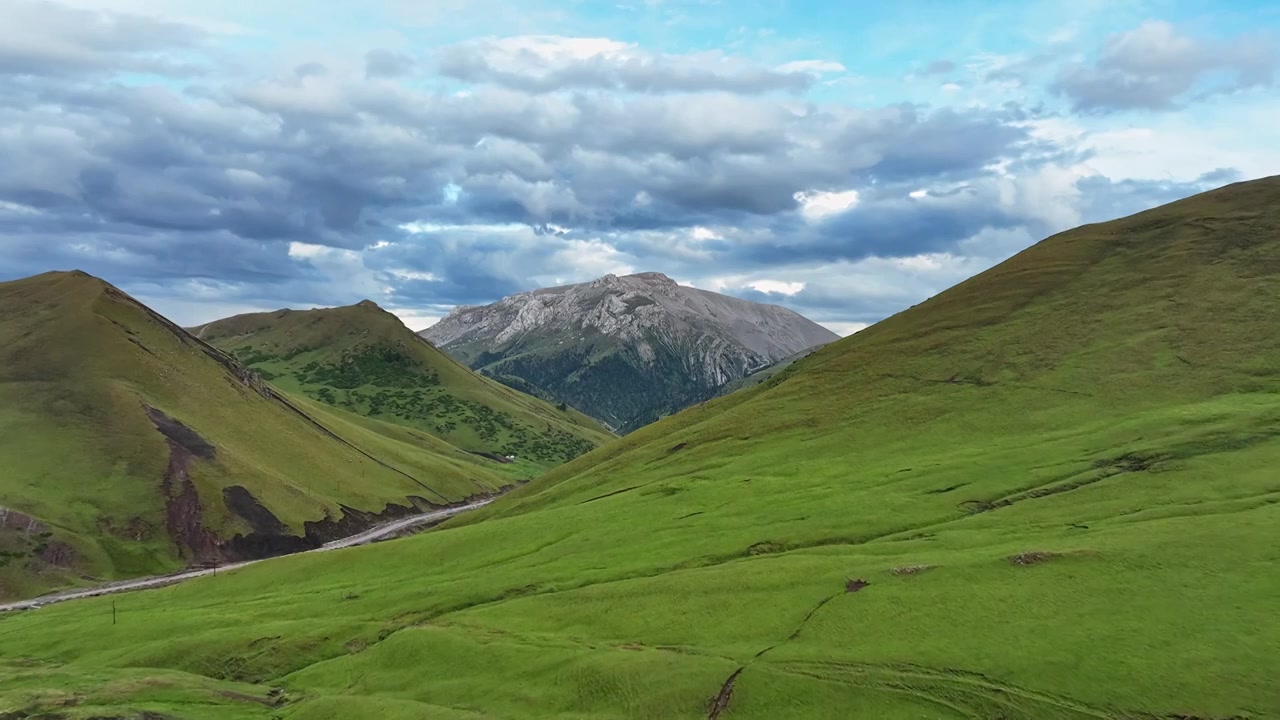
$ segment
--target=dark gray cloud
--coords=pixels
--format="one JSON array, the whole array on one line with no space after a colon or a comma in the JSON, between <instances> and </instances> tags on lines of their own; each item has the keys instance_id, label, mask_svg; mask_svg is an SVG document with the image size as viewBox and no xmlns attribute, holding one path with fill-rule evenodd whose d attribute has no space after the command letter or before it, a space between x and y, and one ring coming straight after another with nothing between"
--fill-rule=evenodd
<instances>
[{"instance_id":1,"label":"dark gray cloud","mask_svg":"<svg viewBox=\"0 0 1280 720\"><path fill-rule=\"evenodd\" d=\"M1072 63L1063 68L1052 88L1069 99L1078 111L1105 112L1140 109L1163 110L1174 108L1191 96L1201 97L1273 83L1277 64L1276 46L1272 39L1260 36L1247 36L1220 43L1211 43L1181 34L1168 22L1150 21L1131 31L1116 34L1107 39L1095 64Z\"/></svg>"}]
</instances>

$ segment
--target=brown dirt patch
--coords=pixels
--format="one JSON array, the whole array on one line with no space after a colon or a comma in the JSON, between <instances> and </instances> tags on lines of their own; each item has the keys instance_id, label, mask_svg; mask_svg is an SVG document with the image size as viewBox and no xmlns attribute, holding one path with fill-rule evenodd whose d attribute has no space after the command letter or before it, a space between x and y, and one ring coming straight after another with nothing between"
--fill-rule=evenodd
<instances>
[{"instance_id":1,"label":"brown dirt patch","mask_svg":"<svg viewBox=\"0 0 1280 720\"><path fill-rule=\"evenodd\" d=\"M59 540L50 540L39 554L40 561L47 565L66 568L75 565L78 559L78 555L72 546Z\"/></svg>"},{"instance_id":2,"label":"brown dirt patch","mask_svg":"<svg viewBox=\"0 0 1280 720\"><path fill-rule=\"evenodd\" d=\"M1029 551L1010 556L1008 559L1011 563L1022 566L1028 566L1038 564L1062 557L1061 553L1046 551Z\"/></svg>"},{"instance_id":3,"label":"brown dirt patch","mask_svg":"<svg viewBox=\"0 0 1280 720\"><path fill-rule=\"evenodd\" d=\"M173 443L180 445L191 455L210 461L216 457L216 448L193 430L179 421L170 417L158 409L144 405L148 417L159 431Z\"/></svg>"},{"instance_id":4,"label":"brown dirt patch","mask_svg":"<svg viewBox=\"0 0 1280 720\"><path fill-rule=\"evenodd\" d=\"M746 667L740 667L730 675L724 683L716 696L711 700L709 704L707 720L716 720L728 707L731 701L735 682Z\"/></svg>"},{"instance_id":5,"label":"brown dirt patch","mask_svg":"<svg viewBox=\"0 0 1280 720\"><path fill-rule=\"evenodd\" d=\"M270 707L274 707L281 704L277 698L269 697L261 697L235 691L225 690L218 690L218 694L227 699L239 702L245 702L258 704Z\"/></svg>"},{"instance_id":6,"label":"brown dirt patch","mask_svg":"<svg viewBox=\"0 0 1280 720\"><path fill-rule=\"evenodd\" d=\"M846 593L855 593L860 591L869 585L870 583L862 579L847 579L845 586Z\"/></svg>"},{"instance_id":7,"label":"brown dirt patch","mask_svg":"<svg viewBox=\"0 0 1280 720\"><path fill-rule=\"evenodd\" d=\"M754 556L781 553L785 551L785 546L780 543L773 541L763 541L752 545L747 548L746 554L750 556Z\"/></svg>"},{"instance_id":8,"label":"brown dirt patch","mask_svg":"<svg viewBox=\"0 0 1280 720\"><path fill-rule=\"evenodd\" d=\"M287 527L269 510L256 499L247 488L237 485L225 487L223 491L224 503L228 509L247 522L255 533L270 534L282 534L287 532Z\"/></svg>"},{"instance_id":9,"label":"brown dirt patch","mask_svg":"<svg viewBox=\"0 0 1280 720\"><path fill-rule=\"evenodd\" d=\"M189 468L193 454L188 448L176 441L169 439L170 453L169 462L161 483L161 489L166 501L165 514L165 526L169 536L178 548L181 555L191 561L203 561L218 557L218 544L216 536L201 524L202 508L196 487L190 477Z\"/></svg>"},{"instance_id":10,"label":"brown dirt patch","mask_svg":"<svg viewBox=\"0 0 1280 720\"><path fill-rule=\"evenodd\" d=\"M922 565L912 565L896 567L889 570L890 574L897 576L913 576L925 572L934 568L936 566L924 564Z\"/></svg>"}]
</instances>

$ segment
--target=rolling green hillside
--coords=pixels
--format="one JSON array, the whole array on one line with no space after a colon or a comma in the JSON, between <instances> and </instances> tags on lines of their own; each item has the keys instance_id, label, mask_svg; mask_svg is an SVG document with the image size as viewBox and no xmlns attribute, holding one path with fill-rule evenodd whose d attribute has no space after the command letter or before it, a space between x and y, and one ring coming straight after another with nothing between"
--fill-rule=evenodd
<instances>
[{"instance_id":1,"label":"rolling green hillside","mask_svg":"<svg viewBox=\"0 0 1280 720\"><path fill-rule=\"evenodd\" d=\"M192 329L197 336L231 353L279 387L350 412L421 430L468 451L510 455L528 460L545 469L589 451L612 436L595 421L569 408L561 409L474 373L414 334L395 317L368 300L354 306L304 311L287 310L237 316Z\"/></svg>"},{"instance_id":2,"label":"rolling green hillside","mask_svg":"<svg viewBox=\"0 0 1280 720\"><path fill-rule=\"evenodd\" d=\"M424 434L395 436L343 412L301 406L279 394L238 363L186 333L106 283L81 273L51 273L0 285L0 597L28 596L61 584L156 573L197 561L256 556L301 547L304 532L315 541L338 531L340 519L360 526L364 513L449 503L508 484L517 478Z\"/></svg>"},{"instance_id":3,"label":"rolling green hillside","mask_svg":"<svg viewBox=\"0 0 1280 720\"><path fill-rule=\"evenodd\" d=\"M1280 718L1280 624L1274 620L1280 580L1280 177L1232 186L1134 216L1057 235L945 293L801 360L767 383L689 409L559 468L486 508L414 538L329 554L288 558L162 590L119 596L120 624L109 625L109 599L89 600L0 619L0 664L14 679L0 693L0 709L51 710L73 698L78 712L161 712L177 717L334 718L994 718L1035 720Z\"/></svg>"}]
</instances>

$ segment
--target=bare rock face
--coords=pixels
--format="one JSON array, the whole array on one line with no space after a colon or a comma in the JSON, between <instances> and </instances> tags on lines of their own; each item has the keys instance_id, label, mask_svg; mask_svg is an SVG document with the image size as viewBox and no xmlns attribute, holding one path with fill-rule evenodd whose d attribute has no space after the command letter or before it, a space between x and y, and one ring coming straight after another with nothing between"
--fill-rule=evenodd
<instances>
[{"instance_id":1,"label":"bare rock face","mask_svg":"<svg viewBox=\"0 0 1280 720\"><path fill-rule=\"evenodd\" d=\"M713 395L716 388L802 351L838 339L835 334L788 309L748 301L680 285L661 273L641 273L625 276L606 275L588 283L536 290L506 297L491 305L458 307L436 325L420 333L424 338L475 368L515 386L573 406L625 432Z\"/></svg>"}]
</instances>

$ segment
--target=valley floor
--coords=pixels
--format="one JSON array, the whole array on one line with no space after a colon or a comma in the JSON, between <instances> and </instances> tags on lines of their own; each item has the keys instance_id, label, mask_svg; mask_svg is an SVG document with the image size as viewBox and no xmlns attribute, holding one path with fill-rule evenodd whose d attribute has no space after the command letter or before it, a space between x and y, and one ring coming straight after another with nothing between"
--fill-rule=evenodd
<instances>
[{"instance_id":1,"label":"valley floor","mask_svg":"<svg viewBox=\"0 0 1280 720\"><path fill-rule=\"evenodd\" d=\"M394 542L292 557L154 591L87 600L0 618L0 712L48 712L67 719L145 711L176 718L1027 718L1280 718L1274 676L1280 665L1275 529L1280 523L1278 407L1269 397L1235 396L1121 423L1102 422L1073 431L964 447L888 448L853 469L822 459L850 438L797 433L785 446L765 446L749 457L728 453L690 417L659 443L623 440L594 484L555 483L555 477L430 533ZM610 473L610 463L649 470Z\"/></svg>"},{"instance_id":2,"label":"valley floor","mask_svg":"<svg viewBox=\"0 0 1280 720\"><path fill-rule=\"evenodd\" d=\"M226 573L257 563L281 558L285 555L233 563L221 566L186 570L179 572L107 583L86 588L58 592L26 600L0 604L0 613L24 610L33 610L52 604L74 600L162 587L205 576L216 576L218 572ZM321 552L362 545L397 536L429 524L439 523L455 515L482 507L492 502L493 498L483 500L442 510L414 515L385 522L353 535L329 542L309 552Z\"/></svg>"}]
</instances>

